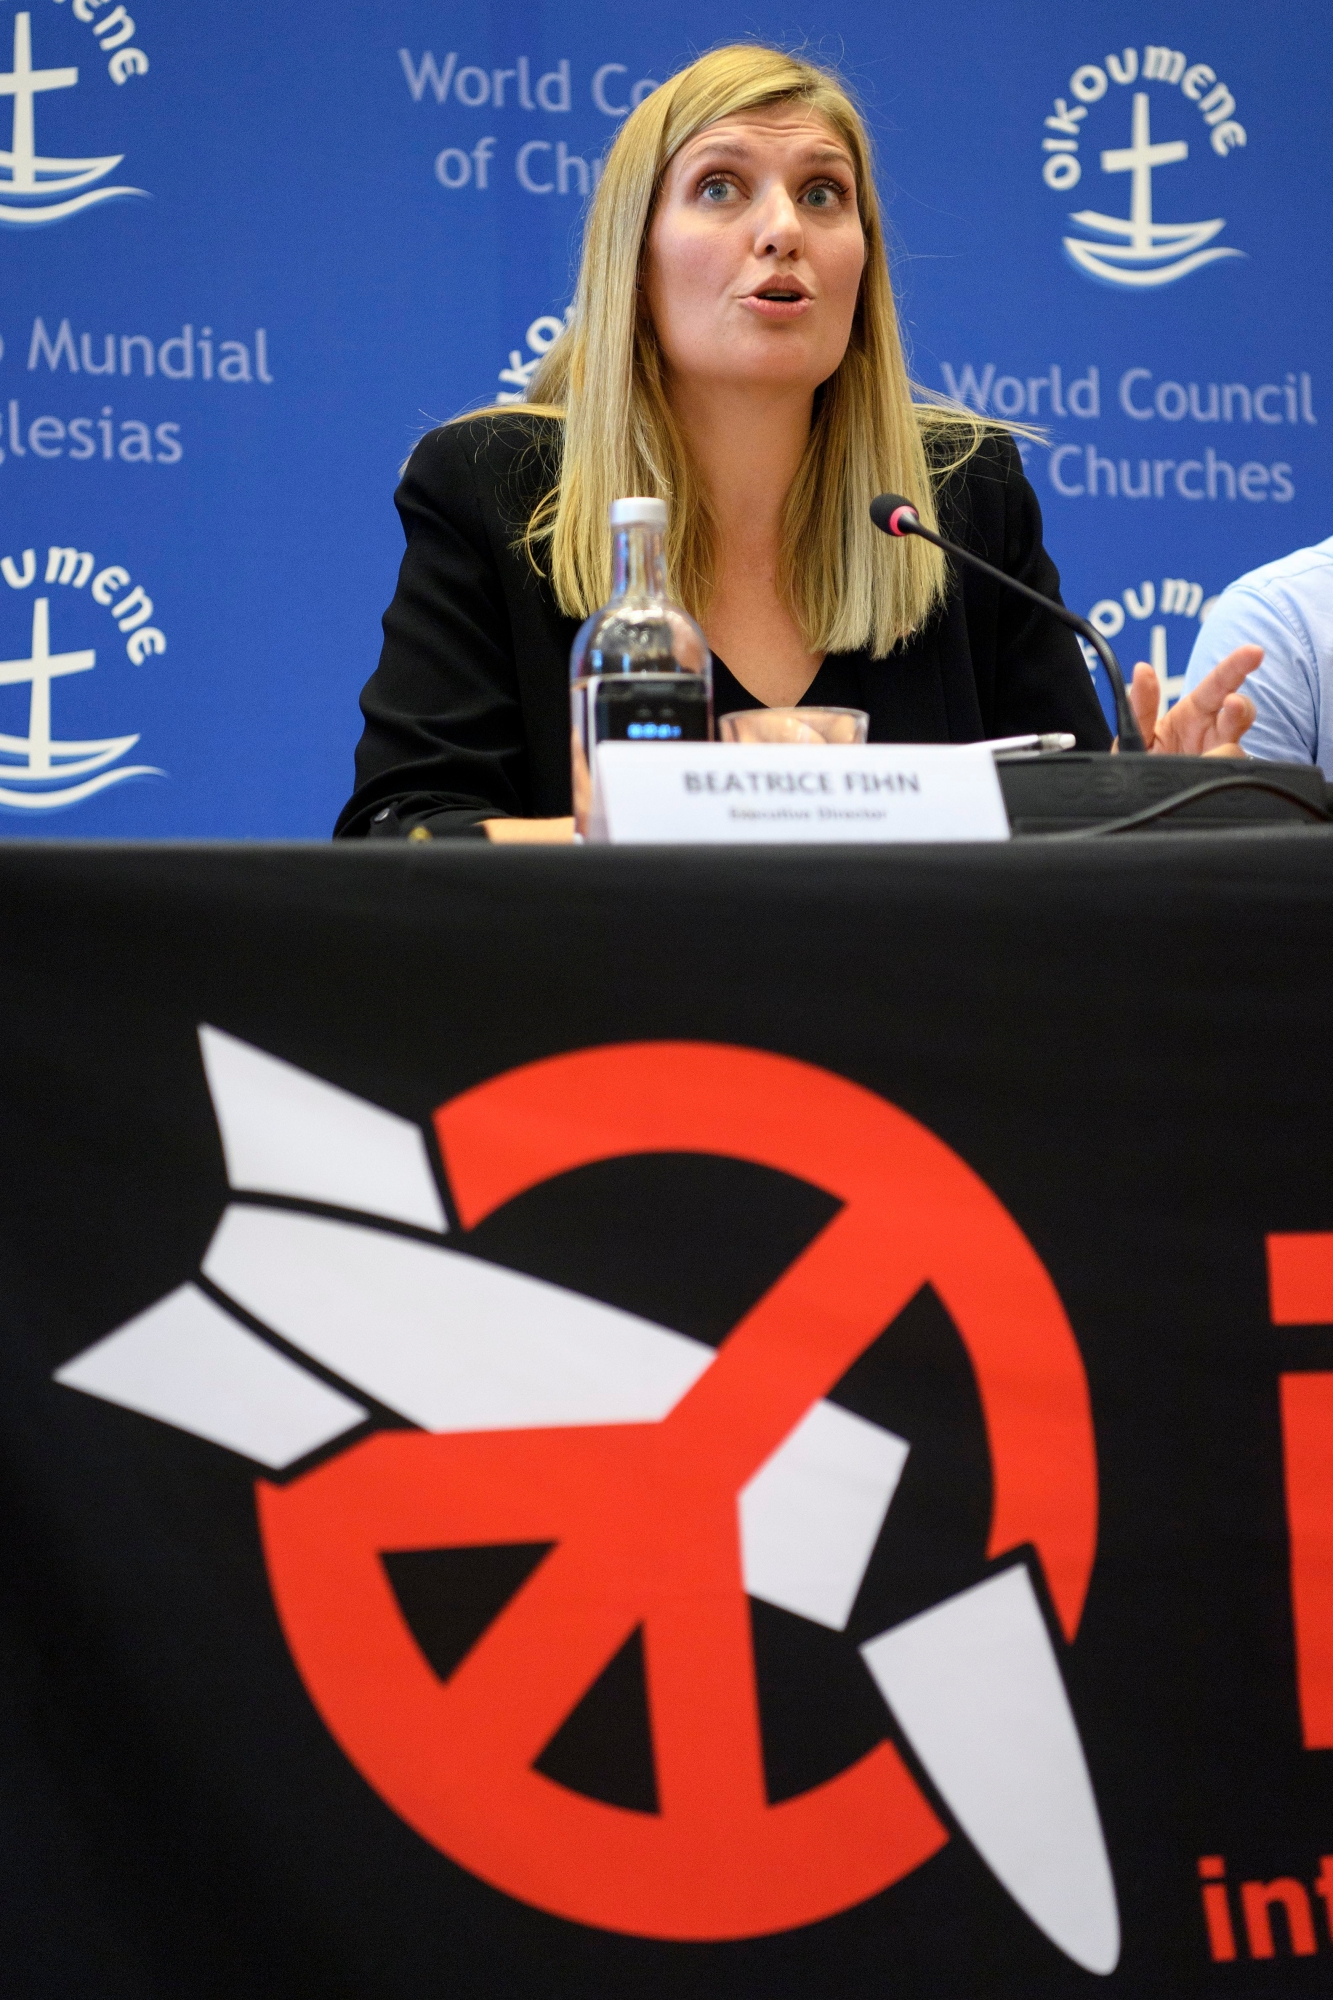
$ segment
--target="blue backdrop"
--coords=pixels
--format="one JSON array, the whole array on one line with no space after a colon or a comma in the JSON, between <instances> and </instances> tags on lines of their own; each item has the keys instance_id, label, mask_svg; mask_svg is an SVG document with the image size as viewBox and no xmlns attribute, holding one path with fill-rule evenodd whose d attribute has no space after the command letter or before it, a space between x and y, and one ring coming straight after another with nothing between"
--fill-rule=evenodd
<instances>
[{"instance_id":1,"label":"blue backdrop","mask_svg":"<svg viewBox=\"0 0 1333 2000\"><path fill-rule=\"evenodd\" d=\"M1068 601L1095 616L1122 654L1182 674L1201 609L1231 576L1333 529L1333 479L1319 445L1328 426L1331 203L1326 82L1333 16L1238 4L1018 4L1018 0L849 0L812 12L681 0L653 17L595 0L478 8L416 0L279 9L250 0L189 9L170 0L2 0L0 7L0 337L0 835L324 836L350 786L358 688L374 664L401 545L390 499L397 469L421 429L478 402L516 394L568 303L585 196L600 155L632 103L694 52L747 33L806 46L841 63L867 104L896 244L895 279L917 379L991 412L1048 424L1052 444L1027 452Z\"/></svg>"}]
</instances>

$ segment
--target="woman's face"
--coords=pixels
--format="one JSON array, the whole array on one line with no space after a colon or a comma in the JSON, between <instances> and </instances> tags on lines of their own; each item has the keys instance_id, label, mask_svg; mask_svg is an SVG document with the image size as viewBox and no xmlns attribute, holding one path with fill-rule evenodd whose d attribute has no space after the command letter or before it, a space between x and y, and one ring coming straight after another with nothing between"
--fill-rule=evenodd
<instances>
[{"instance_id":1,"label":"woman's face","mask_svg":"<svg viewBox=\"0 0 1333 2000\"><path fill-rule=\"evenodd\" d=\"M810 393L836 371L847 348L866 254L851 156L833 128L806 106L785 103L718 119L685 144L670 163L649 232L644 284L647 303L674 383L801 389Z\"/></svg>"}]
</instances>

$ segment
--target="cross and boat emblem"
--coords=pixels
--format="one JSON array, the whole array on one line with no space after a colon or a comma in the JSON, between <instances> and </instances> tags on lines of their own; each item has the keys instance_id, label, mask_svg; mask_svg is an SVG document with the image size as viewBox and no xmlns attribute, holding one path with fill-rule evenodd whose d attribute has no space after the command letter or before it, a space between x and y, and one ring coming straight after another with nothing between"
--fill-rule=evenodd
<instances>
[{"instance_id":1,"label":"cross and boat emblem","mask_svg":"<svg viewBox=\"0 0 1333 2000\"><path fill-rule=\"evenodd\" d=\"M1131 146L1102 151L1101 166L1106 173L1129 172L1132 178L1129 220L1086 210L1071 214L1071 221L1111 241L1091 242L1079 237L1064 237L1064 249L1072 261L1088 275L1119 287L1154 288L1168 284L1209 263L1245 254L1233 248L1212 243L1225 224L1225 218L1196 223L1172 224L1153 221L1151 176L1154 169L1186 160L1190 148L1185 141L1151 142L1148 95L1145 91L1133 96Z\"/></svg>"},{"instance_id":2,"label":"cross and boat emblem","mask_svg":"<svg viewBox=\"0 0 1333 2000\"><path fill-rule=\"evenodd\" d=\"M41 597L34 600L30 657L0 662L0 686L31 684L28 729L26 737L0 733L0 805L27 810L53 809L73 805L128 778L165 775L156 767L129 766L107 769L139 741L137 734L98 740L57 740L51 734L51 687L53 680L93 669L97 653L91 648L53 654L50 647L49 598ZM29 786L30 791L14 790L13 786Z\"/></svg>"},{"instance_id":3,"label":"cross and boat emblem","mask_svg":"<svg viewBox=\"0 0 1333 2000\"><path fill-rule=\"evenodd\" d=\"M78 67L33 69L30 14L22 11L15 16L11 72L0 72L0 96L13 98L11 149L0 151L0 223L18 226L53 223L91 206L117 198L144 195L146 191L132 187L92 185L120 165L123 155L77 158L38 156L35 147L35 100L39 95L76 86L79 75Z\"/></svg>"}]
</instances>

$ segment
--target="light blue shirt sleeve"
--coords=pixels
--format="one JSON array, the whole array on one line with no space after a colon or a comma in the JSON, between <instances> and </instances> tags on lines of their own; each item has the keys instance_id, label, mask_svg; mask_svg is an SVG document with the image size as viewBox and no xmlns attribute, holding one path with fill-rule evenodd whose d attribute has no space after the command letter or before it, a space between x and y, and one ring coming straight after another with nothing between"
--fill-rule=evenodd
<instances>
[{"instance_id":1,"label":"light blue shirt sleeve","mask_svg":"<svg viewBox=\"0 0 1333 2000\"><path fill-rule=\"evenodd\" d=\"M1301 609L1280 586L1243 579L1224 590L1202 625L1187 667L1184 692L1190 692L1215 665L1238 646L1251 644L1263 647L1265 659L1242 685L1256 704L1256 721L1243 740L1245 751L1258 759L1321 764L1327 776L1333 777L1333 713L1321 717L1321 683L1329 664L1322 662Z\"/></svg>"}]
</instances>

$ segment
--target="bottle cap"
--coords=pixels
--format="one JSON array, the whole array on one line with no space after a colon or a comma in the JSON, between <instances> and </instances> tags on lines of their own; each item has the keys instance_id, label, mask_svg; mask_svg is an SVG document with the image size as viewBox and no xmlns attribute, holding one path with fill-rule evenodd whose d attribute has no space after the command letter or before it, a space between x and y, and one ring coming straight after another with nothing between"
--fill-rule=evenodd
<instances>
[{"instance_id":1,"label":"bottle cap","mask_svg":"<svg viewBox=\"0 0 1333 2000\"><path fill-rule=\"evenodd\" d=\"M627 497L614 500L609 508L610 525L614 528L637 524L663 529L667 526L667 507L664 500L647 497Z\"/></svg>"}]
</instances>

